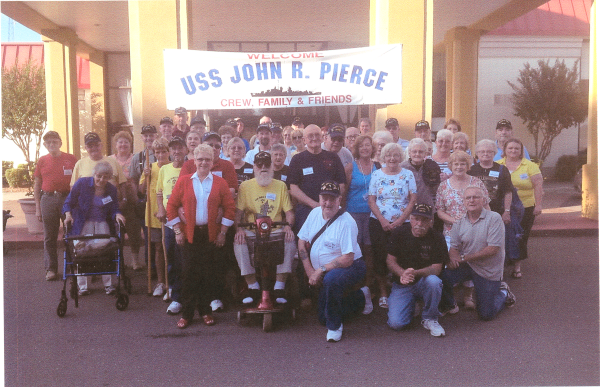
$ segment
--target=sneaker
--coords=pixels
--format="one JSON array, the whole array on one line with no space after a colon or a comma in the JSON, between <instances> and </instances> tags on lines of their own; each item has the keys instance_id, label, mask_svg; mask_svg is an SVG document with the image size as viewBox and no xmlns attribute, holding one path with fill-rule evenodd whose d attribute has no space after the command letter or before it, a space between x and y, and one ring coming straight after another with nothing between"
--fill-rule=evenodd
<instances>
[{"instance_id":1,"label":"sneaker","mask_svg":"<svg viewBox=\"0 0 600 387\"><path fill-rule=\"evenodd\" d=\"M48 281L53 281L57 279L57 273L51 270L47 270L46 273L45 280Z\"/></svg>"},{"instance_id":2,"label":"sneaker","mask_svg":"<svg viewBox=\"0 0 600 387\"><path fill-rule=\"evenodd\" d=\"M158 283L155 287L153 294L154 297L161 297L165 292L165 285L162 283Z\"/></svg>"},{"instance_id":3,"label":"sneaker","mask_svg":"<svg viewBox=\"0 0 600 387\"><path fill-rule=\"evenodd\" d=\"M424 319L421 323L423 327L429 330L432 336L438 337L445 336L445 331L438 322L437 320L428 319Z\"/></svg>"},{"instance_id":4,"label":"sneaker","mask_svg":"<svg viewBox=\"0 0 600 387\"><path fill-rule=\"evenodd\" d=\"M106 286L105 289L105 293L108 295L113 295L116 291L115 287L111 285L112 286Z\"/></svg>"},{"instance_id":5,"label":"sneaker","mask_svg":"<svg viewBox=\"0 0 600 387\"><path fill-rule=\"evenodd\" d=\"M224 310L224 306L222 302L223 301L216 299L218 300L213 300L210 305L213 312L219 311L223 311Z\"/></svg>"},{"instance_id":6,"label":"sneaker","mask_svg":"<svg viewBox=\"0 0 600 387\"><path fill-rule=\"evenodd\" d=\"M172 290L170 287L167 292L166 291L163 297L163 301L165 302L167 302L171 301Z\"/></svg>"},{"instance_id":7,"label":"sneaker","mask_svg":"<svg viewBox=\"0 0 600 387\"><path fill-rule=\"evenodd\" d=\"M456 303L451 307L446 307L439 310L440 314L442 317L447 315L448 314L453 315L458 313L459 312L459 308L457 304Z\"/></svg>"},{"instance_id":8,"label":"sneaker","mask_svg":"<svg viewBox=\"0 0 600 387\"><path fill-rule=\"evenodd\" d=\"M78 291L78 295L81 296L85 296L90 294L90 291L86 289L82 290L81 289Z\"/></svg>"},{"instance_id":9,"label":"sneaker","mask_svg":"<svg viewBox=\"0 0 600 387\"><path fill-rule=\"evenodd\" d=\"M273 292L273 297L275 298L275 302L278 304L285 304L287 303L287 299L285 297L285 289L275 289Z\"/></svg>"},{"instance_id":10,"label":"sneaker","mask_svg":"<svg viewBox=\"0 0 600 387\"><path fill-rule=\"evenodd\" d=\"M507 283L505 282L501 282L500 287L500 291L504 290L506 291L506 295L505 306L508 307L512 307L514 306L516 302L516 298L515 296L510 289Z\"/></svg>"},{"instance_id":11,"label":"sneaker","mask_svg":"<svg viewBox=\"0 0 600 387\"><path fill-rule=\"evenodd\" d=\"M373 310L373 304L371 296L370 289L367 287L369 286L365 286L361 288L361 290L364 294L365 300L365 305L362 314L366 315L370 314Z\"/></svg>"},{"instance_id":12,"label":"sneaker","mask_svg":"<svg viewBox=\"0 0 600 387\"><path fill-rule=\"evenodd\" d=\"M465 309L475 310L476 306L473 298L470 294L469 296L465 296L464 301L464 305Z\"/></svg>"},{"instance_id":13,"label":"sneaker","mask_svg":"<svg viewBox=\"0 0 600 387\"><path fill-rule=\"evenodd\" d=\"M388 298L386 297L380 297L379 302L379 307L386 309L388 309Z\"/></svg>"},{"instance_id":14,"label":"sneaker","mask_svg":"<svg viewBox=\"0 0 600 387\"><path fill-rule=\"evenodd\" d=\"M169 306L167 309L166 313L170 315L175 315L181 312L182 306L179 302L175 301L173 301Z\"/></svg>"},{"instance_id":15,"label":"sneaker","mask_svg":"<svg viewBox=\"0 0 600 387\"><path fill-rule=\"evenodd\" d=\"M327 342L338 342L341 340L343 328L343 324L341 324L338 330L328 330L327 335Z\"/></svg>"}]
</instances>

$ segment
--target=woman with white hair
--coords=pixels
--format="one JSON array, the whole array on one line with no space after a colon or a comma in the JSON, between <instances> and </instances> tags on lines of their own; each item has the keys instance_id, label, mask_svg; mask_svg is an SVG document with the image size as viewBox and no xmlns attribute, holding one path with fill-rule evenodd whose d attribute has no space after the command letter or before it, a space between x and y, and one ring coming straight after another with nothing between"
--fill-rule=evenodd
<instances>
[{"instance_id":1,"label":"woman with white hair","mask_svg":"<svg viewBox=\"0 0 600 387\"><path fill-rule=\"evenodd\" d=\"M388 144L393 142L393 138L390 132L386 130L381 130L374 133L372 137L373 141L373 145L375 146L375 154L373 158L373 161L378 163L383 164L383 160L381 156L381 152L384 146Z\"/></svg>"},{"instance_id":2,"label":"woman with white hair","mask_svg":"<svg viewBox=\"0 0 600 387\"><path fill-rule=\"evenodd\" d=\"M435 208L435 195L440 182L440 169L437 163L430 159L426 158L427 152L427 144L422 138L414 138L409 143L407 148L408 160L403 161L400 166L412 172L415 179L417 190L417 198L416 202L420 204L427 204Z\"/></svg>"},{"instance_id":3,"label":"woman with white hair","mask_svg":"<svg viewBox=\"0 0 600 387\"><path fill-rule=\"evenodd\" d=\"M436 149L432 157L433 160L437 163L440 168L441 172L440 178L443 181L449 178L453 174L448 166L449 159L452 152L453 133L447 129L443 129L439 131L438 130L435 143L436 145Z\"/></svg>"},{"instance_id":4,"label":"woman with white hair","mask_svg":"<svg viewBox=\"0 0 600 387\"><path fill-rule=\"evenodd\" d=\"M380 157L386 165L372 173L369 188L368 204L371 211L369 226L370 237L373 250L373 262L375 277L379 284L380 292L379 307L388 308L388 298L389 293L386 280L387 270L386 260L387 256L387 244L392 231L407 221L416 201L417 188L413 173L407 169L403 169L400 165L404 158L404 151L398 143L389 143L382 148Z\"/></svg>"}]
</instances>

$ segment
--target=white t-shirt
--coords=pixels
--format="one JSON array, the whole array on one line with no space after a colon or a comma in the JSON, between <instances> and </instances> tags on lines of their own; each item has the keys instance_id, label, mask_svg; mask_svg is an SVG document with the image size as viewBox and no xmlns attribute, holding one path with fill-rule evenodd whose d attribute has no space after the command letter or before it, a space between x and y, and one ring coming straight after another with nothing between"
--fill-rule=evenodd
<instances>
[{"instance_id":1,"label":"white t-shirt","mask_svg":"<svg viewBox=\"0 0 600 387\"><path fill-rule=\"evenodd\" d=\"M318 269L321 265L325 265L343 254L354 253L354 260L358 259L363 256L357 241L358 232L358 228L354 219L348 212L345 212L323 232L315 242L311 249L310 257L313 268ZM316 207L310 213L298 234L299 239L310 242L316 233L325 225L326 220L322 218L322 207Z\"/></svg>"}]
</instances>

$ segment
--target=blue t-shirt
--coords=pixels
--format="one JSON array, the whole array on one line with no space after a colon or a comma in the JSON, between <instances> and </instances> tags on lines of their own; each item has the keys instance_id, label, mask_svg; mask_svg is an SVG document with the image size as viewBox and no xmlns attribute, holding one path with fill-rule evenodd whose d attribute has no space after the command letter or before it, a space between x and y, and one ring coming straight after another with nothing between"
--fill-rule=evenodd
<instances>
[{"instance_id":1,"label":"blue t-shirt","mask_svg":"<svg viewBox=\"0 0 600 387\"><path fill-rule=\"evenodd\" d=\"M366 176L360 170L355 160L351 163L353 163L352 177L349 188L347 202L347 211L351 213L370 213L371 211L368 204L368 190L372 172L377 169L375 164Z\"/></svg>"}]
</instances>

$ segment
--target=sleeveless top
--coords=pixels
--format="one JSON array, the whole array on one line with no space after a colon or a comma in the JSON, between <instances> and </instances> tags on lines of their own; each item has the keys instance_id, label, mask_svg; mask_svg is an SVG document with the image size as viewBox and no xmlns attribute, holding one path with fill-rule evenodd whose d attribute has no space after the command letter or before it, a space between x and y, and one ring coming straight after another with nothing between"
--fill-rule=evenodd
<instances>
[{"instance_id":1,"label":"sleeveless top","mask_svg":"<svg viewBox=\"0 0 600 387\"><path fill-rule=\"evenodd\" d=\"M363 175L358 166L355 160L353 160L352 178L348 193L347 202L347 211L351 213L371 213L367 200L368 196L368 190L372 172L379 168L374 165L368 175Z\"/></svg>"}]
</instances>

